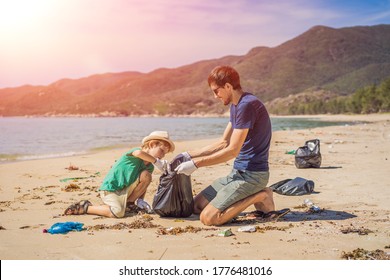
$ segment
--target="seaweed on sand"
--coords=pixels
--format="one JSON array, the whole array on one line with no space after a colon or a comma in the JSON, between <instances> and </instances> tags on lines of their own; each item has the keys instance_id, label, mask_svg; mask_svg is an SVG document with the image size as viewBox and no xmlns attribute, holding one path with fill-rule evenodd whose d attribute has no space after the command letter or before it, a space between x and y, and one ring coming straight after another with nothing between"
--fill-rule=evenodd
<instances>
[{"instance_id":1,"label":"seaweed on sand","mask_svg":"<svg viewBox=\"0 0 390 280\"><path fill-rule=\"evenodd\" d=\"M357 248L351 252L342 252L341 258L345 259L350 260L390 260L390 254L378 249L377 250L369 251L361 248Z\"/></svg>"}]
</instances>

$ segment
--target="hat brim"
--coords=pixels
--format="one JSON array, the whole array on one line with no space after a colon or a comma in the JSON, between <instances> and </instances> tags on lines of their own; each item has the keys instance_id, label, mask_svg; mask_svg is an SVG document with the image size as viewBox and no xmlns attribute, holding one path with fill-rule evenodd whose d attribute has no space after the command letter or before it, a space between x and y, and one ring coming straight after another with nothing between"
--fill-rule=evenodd
<instances>
[{"instance_id":1,"label":"hat brim","mask_svg":"<svg viewBox=\"0 0 390 280\"><path fill-rule=\"evenodd\" d=\"M169 152L173 152L175 150L175 146L173 142L169 139L163 137L152 135L152 136L150 135L143 138L142 143L143 144L147 142L147 141L154 140L158 140L167 142L170 146Z\"/></svg>"}]
</instances>

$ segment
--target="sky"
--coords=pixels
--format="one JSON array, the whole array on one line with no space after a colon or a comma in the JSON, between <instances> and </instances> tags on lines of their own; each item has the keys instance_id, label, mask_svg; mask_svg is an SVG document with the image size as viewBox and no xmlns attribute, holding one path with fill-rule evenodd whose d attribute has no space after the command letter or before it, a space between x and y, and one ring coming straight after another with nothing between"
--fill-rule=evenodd
<instances>
[{"instance_id":1,"label":"sky","mask_svg":"<svg viewBox=\"0 0 390 280\"><path fill-rule=\"evenodd\" d=\"M390 0L342 0L197 0L0 0L0 88L15 87L25 85L47 85L63 78L76 79L96 74L136 71L147 73L160 68L175 68L203 60L219 58L229 55L244 55L251 49L259 46L274 47L296 37L316 25L323 25L336 28L364 25L390 24Z\"/></svg>"}]
</instances>

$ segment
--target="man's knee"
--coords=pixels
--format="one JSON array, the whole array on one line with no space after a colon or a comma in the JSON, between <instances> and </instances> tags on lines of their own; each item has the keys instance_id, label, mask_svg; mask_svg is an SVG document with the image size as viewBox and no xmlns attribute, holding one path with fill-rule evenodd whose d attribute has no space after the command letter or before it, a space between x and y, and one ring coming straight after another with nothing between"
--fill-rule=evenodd
<instances>
[{"instance_id":1,"label":"man's knee","mask_svg":"<svg viewBox=\"0 0 390 280\"><path fill-rule=\"evenodd\" d=\"M201 212L200 217L199 217L201 222L205 225L209 226L214 225L214 221L213 217L211 217L204 213L204 212L205 211Z\"/></svg>"},{"instance_id":2,"label":"man's knee","mask_svg":"<svg viewBox=\"0 0 390 280\"><path fill-rule=\"evenodd\" d=\"M200 214L200 221L205 225L210 226L214 225L217 226L223 224L220 220L220 211L217 209L211 209L214 211L210 211L210 208L206 209L204 209Z\"/></svg>"}]
</instances>

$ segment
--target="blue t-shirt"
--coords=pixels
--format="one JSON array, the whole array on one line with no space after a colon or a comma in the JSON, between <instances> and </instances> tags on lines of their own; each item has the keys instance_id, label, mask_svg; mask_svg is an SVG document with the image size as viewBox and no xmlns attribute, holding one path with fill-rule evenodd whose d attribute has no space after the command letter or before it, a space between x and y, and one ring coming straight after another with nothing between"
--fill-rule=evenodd
<instances>
[{"instance_id":1,"label":"blue t-shirt","mask_svg":"<svg viewBox=\"0 0 390 280\"><path fill-rule=\"evenodd\" d=\"M268 171L269 167L268 163L270 143L272 134L271 122L267 111L263 103L255 96L249 93L244 93L241 97L237 105L232 104L230 108L230 120L233 129L249 129L247 136L238 156L237 157L234 162L234 168L238 170L261 171Z\"/></svg>"}]
</instances>

